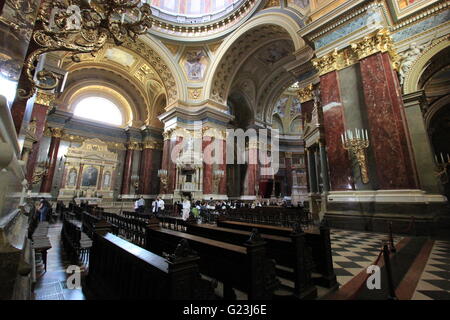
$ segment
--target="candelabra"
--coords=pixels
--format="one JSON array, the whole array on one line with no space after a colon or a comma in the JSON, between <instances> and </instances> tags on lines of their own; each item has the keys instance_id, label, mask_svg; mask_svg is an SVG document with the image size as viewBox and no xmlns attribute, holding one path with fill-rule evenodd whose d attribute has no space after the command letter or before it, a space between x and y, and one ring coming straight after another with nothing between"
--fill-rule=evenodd
<instances>
[{"instance_id":1,"label":"candelabra","mask_svg":"<svg viewBox=\"0 0 450 320\"><path fill-rule=\"evenodd\" d=\"M138 192L139 186L139 176L137 175L132 175L131 178L132 186L133 184L135 194L139 193Z\"/></svg>"},{"instance_id":2,"label":"candelabra","mask_svg":"<svg viewBox=\"0 0 450 320\"><path fill-rule=\"evenodd\" d=\"M348 130L343 134L341 134L342 143L345 150L350 150L355 157L360 167L362 179L363 184L369 182L368 170L367 165L367 158L365 153L365 149L369 147L369 142L367 130L361 129L354 129L354 131Z\"/></svg>"},{"instance_id":3,"label":"candelabra","mask_svg":"<svg viewBox=\"0 0 450 320\"><path fill-rule=\"evenodd\" d=\"M439 179L442 184L444 185L448 183L449 179L447 170L449 165L450 165L450 158L449 154L445 154L447 159L446 161L442 153L440 153L440 157L436 156L435 154L436 170L435 168L436 175Z\"/></svg>"},{"instance_id":4,"label":"candelabra","mask_svg":"<svg viewBox=\"0 0 450 320\"><path fill-rule=\"evenodd\" d=\"M49 163L48 160L44 163L42 163L37 166L32 176L31 182L30 180L28 183L30 191L32 187L34 185L35 185L43 180L46 175L47 177L49 167Z\"/></svg>"},{"instance_id":5,"label":"candelabra","mask_svg":"<svg viewBox=\"0 0 450 320\"><path fill-rule=\"evenodd\" d=\"M158 176L160 179L161 183L163 187L162 189L164 193L166 193L165 192L167 185L168 173L166 169L159 169L158 172Z\"/></svg>"},{"instance_id":6,"label":"candelabra","mask_svg":"<svg viewBox=\"0 0 450 320\"><path fill-rule=\"evenodd\" d=\"M50 71L42 70L36 74L37 81L33 80L37 62L41 55L50 52L63 51L72 53L72 59L76 62L80 61L79 54L88 53L93 54L102 48L110 37L118 47L128 38L136 40L138 36L143 34L152 26L151 9L149 4L145 3L140 6L141 0L59 0L55 1L44 0L39 10L34 32L32 38L33 42L31 46L34 50L27 56L24 66L24 72L28 83L19 89L19 95L23 98L29 98L34 94L37 88L43 90L53 90L59 85L58 75Z\"/></svg>"},{"instance_id":7,"label":"candelabra","mask_svg":"<svg viewBox=\"0 0 450 320\"><path fill-rule=\"evenodd\" d=\"M217 195L219 192L219 185L220 181L224 176L224 170L217 169L219 170L214 170L213 175L213 181L216 192Z\"/></svg>"}]
</instances>

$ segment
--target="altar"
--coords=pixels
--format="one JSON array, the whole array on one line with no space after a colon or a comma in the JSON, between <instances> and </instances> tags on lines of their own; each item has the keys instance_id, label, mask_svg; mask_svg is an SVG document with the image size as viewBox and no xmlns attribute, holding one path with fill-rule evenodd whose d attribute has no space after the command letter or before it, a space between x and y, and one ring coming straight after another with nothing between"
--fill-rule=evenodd
<instances>
[{"instance_id":1,"label":"altar","mask_svg":"<svg viewBox=\"0 0 450 320\"><path fill-rule=\"evenodd\" d=\"M74 198L79 199L87 199L98 202L102 199L112 200L115 193L113 189L116 169L118 161L118 153L110 152L106 143L98 139L90 139L83 142L80 147L70 147L67 152L60 192L59 191L58 200L66 200Z\"/></svg>"}]
</instances>

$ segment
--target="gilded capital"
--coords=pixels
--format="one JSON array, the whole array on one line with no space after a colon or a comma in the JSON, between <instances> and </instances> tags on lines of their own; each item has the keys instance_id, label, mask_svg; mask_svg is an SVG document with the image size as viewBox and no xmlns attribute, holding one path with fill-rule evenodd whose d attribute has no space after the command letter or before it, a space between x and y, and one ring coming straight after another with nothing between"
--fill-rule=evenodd
<instances>
[{"instance_id":1,"label":"gilded capital","mask_svg":"<svg viewBox=\"0 0 450 320\"><path fill-rule=\"evenodd\" d=\"M56 97L54 93L50 92L47 92L39 90L37 93L35 103L43 105L48 107L52 106L53 103Z\"/></svg>"},{"instance_id":2,"label":"gilded capital","mask_svg":"<svg viewBox=\"0 0 450 320\"><path fill-rule=\"evenodd\" d=\"M51 134L52 137L57 138L61 138L63 136L64 132L62 128L50 128Z\"/></svg>"},{"instance_id":3,"label":"gilded capital","mask_svg":"<svg viewBox=\"0 0 450 320\"><path fill-rule=\"evenodd\" d=\"M298 90L298 96L301 103L312 100L313 98L313 85L311 84L307 86Z\"/></svg>"},{"instance_id":4,"label":"gilded capital","mask_svg":"<svg viewBox=\"0 0 450 320\"><path fill-rule=\"evenodd\" d=\"M127 144L127 149L130 150L139 150L140 148L139 143L135 141L132 141Z\"/></svg>"}]
</instances>

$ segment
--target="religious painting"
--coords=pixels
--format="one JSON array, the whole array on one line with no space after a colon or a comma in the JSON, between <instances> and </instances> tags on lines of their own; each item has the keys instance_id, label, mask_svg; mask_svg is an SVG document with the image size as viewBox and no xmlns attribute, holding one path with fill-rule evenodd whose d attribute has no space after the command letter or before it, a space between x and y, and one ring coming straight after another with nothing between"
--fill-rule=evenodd
<instances>
[{"instance_id":1,"label":"religious painting","mask_svg":"<svg viewBox=\"0 0 450 320\"><path fill-rule=\"evenodd\" d=\"M261 51L258 56L259 59L268 64L273 64L277 62L288 55L290 51L289 50L286 46L289 45L284 41L277 41Z\"/></svg>"},{"instance_id":2,"label":"religious painting","mask_svg":"<svg viewBox=\"0 0 450 320\"><path fill-rule=\"evenodd\" d=\"M417 0L397 0L399 8L402 9L407 7L408 6L418 2Z\"/></svg>"},{"instance_id":3,"label":"religious painting","mask_svg":"<svg viewBox=\"0 0 450 320\"><path fill-rule=\"evenodd\" d=\"M85 187L95 187L97 184L98 173L98 169L96 167L92 166L88 166L83 170L82 181L82 186Z\"/></svg>"},{"instance_id":4,"label":"religious painting","mask_svg":"<svg viewBox=\"0 0 450 320\"><path fill-rule=\"evenodd\" d=\"M296 115L301 113L301 104L299 100L300 99L294 98L293 97L292 102L290 109L290 116L293 117Z\"/></svg>"},{"instance_id":5,"label":"religious painting","mask_svg":"<svg viewBox=\"0 0 450 320\"><path fill-rule=\"evenodd\" d=\"M286 105L288 101L288 97L281 97L276 103L274 109L273 114L277 113L280 117L284 117L285 115L285 111Z\"/></svg>"},{"instance_id":6,"label":"religious painting","mask_svg":"<svg viewBox=\"0 0 450 320\"><path fill-rule=\"evenodd\" d=\"M199 50L187 51L184 66L185 70L188 80L203 80L208 63L207 54L201 49Z\"/></svg>"},{"instance_id":7,"label":"religious painting","mask_svg":"<svg viewBox=\"0 0 450 320\"><path fill-rule=\"evenodd\" d=\"M309 6L310 2L310 0L289 0L289 4L293 4L303 9L305 9Z\"/></svg>"},{"instance_id":8,"label":"religious painting","mask_svg":"<svg viewBox=\"0 0 450 320\"><path fill-rule=\"evenodd\" d=\"M69 187L74 187L76 186L77 176L77 170L74 168L72 168L69 172L68 176L68 180L67 185Z\"/></svg>"},{"instance_id":9,"label":"religious painting","mask_svg":"<svg viewBox=\"0 0 450 320\"><path fill-rule=\"evenodd\" d=\"M102 183L103 189L107 189L110 188L111 182L111 173L108 171L106 171L103 180L103 185Z\"/></svg>"}]
</instances>

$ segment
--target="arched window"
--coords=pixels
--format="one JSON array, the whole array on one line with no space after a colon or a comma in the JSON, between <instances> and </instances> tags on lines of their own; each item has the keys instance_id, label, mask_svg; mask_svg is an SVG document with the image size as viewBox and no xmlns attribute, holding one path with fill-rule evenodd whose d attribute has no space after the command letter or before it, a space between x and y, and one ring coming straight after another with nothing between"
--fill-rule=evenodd
<instances>
[{"instance_id":1,"label":"arched window","mask_svg":"<svg viewBox=\"0 0 450 320\"><path fill-rule=\"evenodd\" d=\"M102 122L114 125L123 125L123 117L121 112L117 105L108 99L102 97L92 96L84 98L77 103L74 109L74 115L83 118L95 121Z\"/></svg>"}]
</instances>

